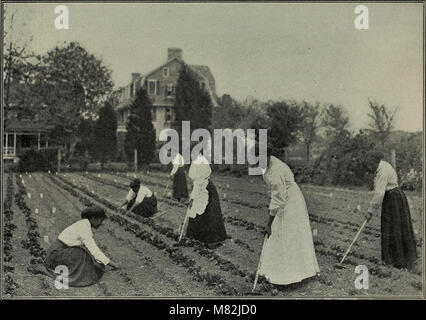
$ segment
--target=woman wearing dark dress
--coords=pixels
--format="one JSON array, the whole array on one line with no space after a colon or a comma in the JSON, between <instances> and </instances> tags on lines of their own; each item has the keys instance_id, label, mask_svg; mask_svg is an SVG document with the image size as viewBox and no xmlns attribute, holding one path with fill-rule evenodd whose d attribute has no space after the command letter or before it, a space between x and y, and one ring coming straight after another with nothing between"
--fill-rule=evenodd
<instances>
[{"instance_id":1,"label":"woman wearing dark dress","mask_svg":"<svg viewBox=\"0 0 426 320\"><path fill-rule=\"evenodd\" d=\"M57 267L65 266L68 270L68 285L72 287L83 287L95 284L101 279L105 271L107 265L116 269L116 265L107 257L103 253L96 244L93 238L92 228L95 229L102 225L103 221L106 217L104 210L97 207L88 207L81 214L82 219L69 226L60 233L57 239L48 250L45 261L45 265L48 275L55 278L58 274Z\"/></svg>"},{"instance_id":2,"label":"woman wearing dark dress","mask_svg":"<svg viewBox=\"0 0 426 320\"><path fill-rule=\"evenodd\" d=\"M141 185L141 181L138 179L134 179L130 184L130 189L125 199L125 202L120 206L124 210L130 211L136 214L147 218L153 216L157 211L157 200L155 196L150 189L143 185Z\"/></svg>"},{"instance_id":3,"label":"woman wearing dark dress","mask_svg":"<svg viewBox=\"0 0 426 320\"><path fill-rule=\"evenodd\" d=\"M170 175L173 177L173 198L177 199L179 202L181 199L185 199L188 198L188 194L187 181L185 171L183 167L184 167L184 160L182 156L178 153L173 161L173 168Z\"/></svg>"},{"instance_id":4,"label":"woman wearing dark dress","mask_svg":"<svg viewBox=\"0 0 426 320\"><path fill-rule=\"evenodd\" d=\"M200 241L206 244L210 248L215 248L221 245L222 242L227 239L227 236L221 209L218 193L214 184L210 179L211 169L207 159L200 154L196 160L191 165L189 172L189 176L193 181L193 189L190 195L190 207L188 213L189 219L186 236Z\"/></svg>"},{"instance_id":5,"label":"woman wearing dark dress","mask_svg":"<svg viewBox=\"0 0 426 320\"><path fill-rule=\"evenodd\" d=\"M367 154L367 162L372 172L376 171L374 182L374 195L366 214L366 219L370 220L374 212L378 211L381 206L381 256L384 263L399 268L404 268L411 269L417 259L416 244L413 231L410 211L406 196L402 190L398 186L397 174L392 166L387 162L382 160L384 156L382 152L372 151Z\"/></svg>"}]
</instances>

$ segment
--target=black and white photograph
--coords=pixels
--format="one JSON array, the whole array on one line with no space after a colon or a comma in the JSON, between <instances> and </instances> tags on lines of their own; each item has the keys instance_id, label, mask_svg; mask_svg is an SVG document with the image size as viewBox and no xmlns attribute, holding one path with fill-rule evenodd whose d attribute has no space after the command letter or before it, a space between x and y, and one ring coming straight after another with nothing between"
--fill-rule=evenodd
<instances>
[{"instance_id":1,"label":"black and white photograph","mask_svg":"<svg viewBox=\"0 0 426 320\"><path fill-rule=\"evenodd\" d=\"M424 2L107 2L18 2L2 0L2 168L1 172L2 300L53 299L243 299L297 300L302 299L366 299L425 300L424 223L424 11ZM194 311L197 317L234 312L228 307ZM251 305L235 307L240 314L256 314L256 308ZM193 311L176 307L166 311L170 315L187 314Z\"/></svg>"}]
</instances>

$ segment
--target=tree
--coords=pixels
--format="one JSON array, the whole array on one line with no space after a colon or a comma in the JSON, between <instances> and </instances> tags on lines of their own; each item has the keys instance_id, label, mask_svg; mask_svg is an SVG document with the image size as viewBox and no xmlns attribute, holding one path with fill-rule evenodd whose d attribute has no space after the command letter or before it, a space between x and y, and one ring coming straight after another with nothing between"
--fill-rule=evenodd
<instances>
[{"instance_id":1,"label":"tree","mask_svg":"<svg viewBox=\"0 0 426 320\"><path fill-rule=\"evenodd\" d=\"M175 126L181 134L181 129L182 121L190 121L191 131L199 128L203 128L210 131L212 128L212 104L209 93L200 86L197 76L188 66L184 64L180 72L176 87L176 98L175 103L176 121Z\"/></svg>"},{"instance_id":2,"label":"tree","mask_svg":"<svg viewBox=\"0 0 426 320\"><path fill-rule=\"evenodd\" d=\"M242 120L245 115L245 111L241 105L234 99L228 94L224 94L218 101L219 106L213 109L213 127L218 129L222 129L229 128L233 129L237 128L237 124Z\"/></svg>"},{"instance_id":3,"label":"tree","mask_svg":"<svg viewBox=\"0 0 426 320\"><path fill-rule=\"evenodd\" d=\"M373 149L375 145L370 136L362 131L354 136L346 130L342 130L339 135L335 136L315 164L316 172L316 182L322 184L326 183L330 184L347 185L363 185L372 178L367 174L367 165L365 161L367 152Z\"/></svg>"},{"instance_id":4,"label":"tree","mask_svg":"<svg viewBox=\"0 0 426 320\"><path fill-rule=\"evenodd\" d=\"M332 139L341 135L345 131L347 131L347 127L349 122L349 117L345 113L345 111L342 106L336 106L331 104L324 107L321 113L321 124L325 129L327 138Z\"/></svg>"},{"instance_id":5,"label":"tree","mask_svg":"<svg viewBox=\"0 0 426 320\"><path fill-rule=\"evenodd\" d=\"M384 146L389 137L390 134L393 129L393 123L396 109L392 110L387 109L383 104L381 105L375 101L368 99L370 109L370 113L368 115L372 120L369 125L372 130L374 135L380 142L382 146Z\"/></svg>"},{"instance_id":6,"label":"tree","mask_svg":"<svg viewBox=\"0 0 426 320\"><path fill-rule=\"evenodd\" d=\"M129 159L132 159L134 153L134 149L137 149L138 160L143 163L147 163L151 162L154 156L156 145L156 141L155 132L151 117L151 111L153 107L145 88L141 87L137 92L135 99L130 107L130 116L128 120L124 148Z\"/></svg>"},{"instance_id":7,"label":"tree","mask_svg":"<svg viewBox=\"0 0 426 320\"><path fill-rule=\"evenodd\" d=\"M94 142L93 146L94 148L95 158L100 161L102 170L105 162L113 160L116 154L117 150L117 122L116 115L110 103L106 102L104 106L100 109L99 113L99 117L95 124L94 129Z\"/></svg>"},{"instance_id":8,"label":"tree","mask_svg":"<svg viewBox=\"0 0 426 320\"><path fill-rule=\"evenodd\" d=\"M16 11L9 12L9 10L4 10L4 35L3 50L4 54L3 63L4 114L4 125L6 126L9 119L8 113L12 110L16 111L16 116L21 119L34 116L35 109L30 107L23 111L23 107L32 102L32 96L28 87L34 70L33 65L36 57L30 48L31 38L23 41L23 33L21 29L19 33L16 33L19 29L16 24Z\"/></svg>"},{"instance_id":9,"label":"tree","mask_svg":"<svg viewBox=\"0 0 426 320\"><path fill-rule=\"evenodd\" d=\"M43 56L38 67L37 77L34 81L34 95L40 100L40 104L44 109L50 123L65 134L65 148L72 154L78 139L77 135L78 127L84 118L93 118L112 90L113 84L111 78L111 71L105 66L101 60L88 52L81 45L76 42L72 42L62 47L56 47Z\"/></svg>"},{"instance_id":10,"label":"tree","mask_svg":"<svg viewBox=\"0 0 426 320\"><path fill-rule=\"evenodd\" d=\"M311 146L317 137L317 133L319 126L319 121L320 107L319 103L313 105L303 100L301 111L303 117L300 133L301 137L306 147L306 160L309 165L310 159L310 150Z\"/></svg>"},{"instance_id":11,"label":"tree","mask_svg":"<svg viewBox=\"0 0 426 320\"><path fill-rule=\"evenodd\" d=\"M267 113L266 124L268 127L268 142L279 155L283 154L286 147L295 142L303 120L301 111L296 102L292 101L283 101L281 102L275 102L268 106Z\"/></svg>"}]
</instances>

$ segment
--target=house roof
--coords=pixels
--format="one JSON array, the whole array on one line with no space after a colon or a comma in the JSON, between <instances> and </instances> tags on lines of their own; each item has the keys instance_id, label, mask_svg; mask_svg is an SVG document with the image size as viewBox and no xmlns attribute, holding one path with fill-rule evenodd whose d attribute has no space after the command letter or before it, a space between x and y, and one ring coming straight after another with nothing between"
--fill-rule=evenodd
<instances>
[{"instance_id":1,"label":"house roof","mask_svg":"<svg viewBox=\"0 0 426 320\"><path fill-rule=\"evenodd\" d=\"M53 127L52 125L47 126L46 122L44 121L26 120L20 119L22 120L14 119L9 119L5 124L5 132L45 132Z\"/></svg>"},{"instance_id":2,"label":"house roof","mask_svg":"<svg viewBox=\"0 0 426 320\"><path fill-rule=\"evenodd\" d=\"M215 80L208 66L200 65L190 65L190 66L194 71L203 76L208 80L210 84L214 84L215 82Z\"/></svg>"}]
</instances>

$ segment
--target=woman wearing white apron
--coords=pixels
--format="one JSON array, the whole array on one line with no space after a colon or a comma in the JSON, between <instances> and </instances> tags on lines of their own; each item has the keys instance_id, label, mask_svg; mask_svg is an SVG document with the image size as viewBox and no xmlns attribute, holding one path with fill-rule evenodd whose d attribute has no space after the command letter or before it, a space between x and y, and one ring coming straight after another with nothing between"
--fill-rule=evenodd
<instances>
[{"instance_id":1,"label":"woman wearing white apron","mask_svg":"<svg viewBox=\"0 0 426 320\"><path fill-rule=\"evenodd\" d=\"M305 279L316 275L320 271L315 253L311 229L306 204L303 195L294 180L294 176L290 169L284 162L273 156L268 156L268 164L263 176L269 190L271 198L269 209L270 216L266 231L269 235L265 245L264 251L259 274L264 275L269 282L276 285L286 285L299 282Z\"/></svg>"}]
</instances>

